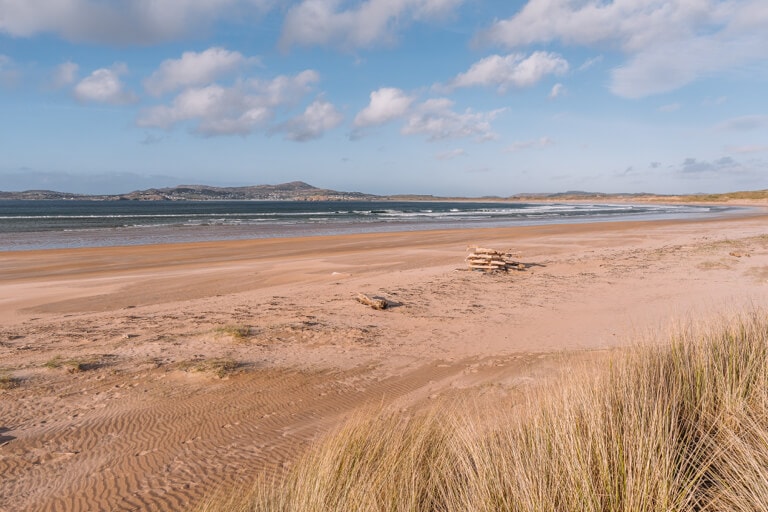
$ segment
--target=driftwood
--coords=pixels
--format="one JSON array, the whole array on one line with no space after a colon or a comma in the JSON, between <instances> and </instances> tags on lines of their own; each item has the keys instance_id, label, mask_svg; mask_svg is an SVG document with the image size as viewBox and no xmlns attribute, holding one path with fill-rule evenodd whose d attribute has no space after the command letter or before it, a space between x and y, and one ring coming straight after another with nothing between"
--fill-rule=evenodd
<instances>
[{"instance_id":1,"label":"driftwood","mask_svg":"<svg viewBox=\"0 0 768 512\"><path fill-rule=\"evenodd\" d=\"M362 293L357 294L357 301L374 309L379 310L383 310L387 308L388 304L386 300L369 296Z\"/></svg>"},{"instance_id":2,"label":"driftwood","mask_svg":"<svg viewBox=\"0 0 768 512\"><path fill-rule=\"evenodd\" d=\"M514 260L515 254L509 251L501 251L473 246L467 248L473 252L465 258L471 270L486 271L492 272L494 271L523 270L526 268L524 264Z\"/></svg>"}]
</instances>

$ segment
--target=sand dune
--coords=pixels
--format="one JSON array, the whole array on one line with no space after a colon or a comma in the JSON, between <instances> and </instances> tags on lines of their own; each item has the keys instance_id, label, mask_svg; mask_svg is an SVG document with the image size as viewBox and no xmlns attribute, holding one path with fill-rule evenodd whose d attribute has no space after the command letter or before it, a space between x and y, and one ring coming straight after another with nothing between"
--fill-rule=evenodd
<instances>
[{"instance_id":1,"label":"sand dune","mask_svg":"<svg viewBox=\"0 0 768 512\"><path fill-rule=\"evenodd\" d=\"M0 510L185 510L218 489L248 484L258 472L282 472L311 441L369 404L417 408L438 396L473 393L514 395L571 364L572 359L620 347L676 321L717 315L768 300L768 230L765 215L692 222L618 223L360 235L115 248L0 253L0 377L5 376L0 403ZM469 243L519 251L526 271L494 275L464 271L463 259ZM377 312L354 301L358 292L386 297L395 307Z\"/></svg>"}]
</instances>

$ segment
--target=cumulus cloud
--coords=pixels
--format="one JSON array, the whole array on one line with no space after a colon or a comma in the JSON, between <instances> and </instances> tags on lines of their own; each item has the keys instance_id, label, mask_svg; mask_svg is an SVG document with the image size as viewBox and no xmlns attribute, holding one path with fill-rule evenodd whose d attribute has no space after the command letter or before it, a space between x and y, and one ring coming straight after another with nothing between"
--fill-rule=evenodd
<instances>
[{"instance_id":1,"label":"cumulus cloud","mask_svg":"<svg viewBox=\"0 0 768 512\"><path fill-rule=\"evenodd\" d=\"M274 117L274 111L277 107L294 105L312 90L313 85L319 80L319 76L314 70L307 70L293 76L282 75L270 80L253 79L239 82L229 87L214 84L203 87L191 87L184 90L175 97L170 105L160 105L145 109L139 115L137 122L139 126L169 129L180 123L191 122L195 132L207 136L240 134L245 135L259 129L266 129Z\"/></svg>"},{"instance_id":2,"label":"cumulus cloud","mask_svg":"<svg viewBox=\"0 0 768 512\"><path fill-rule=\"evenodd\" d=\"M209 84L221 76L231 73L248 64L258 61L254 58L247 58L237 51L229 51L220 47L213 47L201 52L184 52L179 59L170 59L163 61L157 70L144 81L144 87L150 94L157 96L186 87Z\"/></svg>"},{"instance_id":3,"label":"cumulus cloud","mask_svg":"<svg viewBox=\"0 0 768 512\"><path fill-rule=\"evenodd\" d=\"M491 126L491 121L497 117L503 110L496 110L489 112L477 112L471 109L467 109L461 113L455 112L453 108L454 104L451 100L444 98L438 98L428 100L416 106L413 111L408 117L406 122L401 131L404 135L426 135L429 141L434 141L443 139L472 137L476 140L481 141L492 140L498 138Z\"/></svg>"},{"instance_id":4,"label":"cumulus cloud","mask_svg":"<svg viewBox=\"0 0 768 512\"><path fill-rule=\"evenodd\" d=\"M406 95L402 90L395 88L381 88L370 93L370 100L368 105L356 115L354 122L354 126L358 128L382 124L401 117L407 113L411 106L414 100L411 96Z\"/></svg>"},{"instance_id":5,"label":"cumulus cloud","mask_svg":"<svg viewBox=\"0 0 768 512\"><path fill-rule=\"evenodd\" d=\"M503 150L506 152L516 152L529 149L541 149L550 146L554 145L554 141L550 138L545 136L538 139L533 140L521 141L517 141L508 146Z\"/></svg>"},{"instance_id":6,"label":"cumulus cloud","mask_svg":"<svg viewBox=\"0 0 768 512\"><path fill-rule=\"evenodd\" d=\"M415 98L396 88L381 88L371 93L369 104L357 114L353 123L355 128L351 135L352 139L360 137L365 133L365 128L402 118L405 122L401 129L402 135L426 135L429 141L454 138L474 137L479 142L497 138L490 124L504 109L487 112L478 112L468 108L463 112L453 111L454 103L446 98L433 98L420 103L415 103Z\"/></svg>"},{"instance_id":7,"label":"cumulus cloud","mask_svg":"<svg viewBox=\"0 0 768 512\"><path fill-rule=\"evenodd\" d=\"M567 72L569 67L567 61L558 54L538 51L529 56L519 53L515 53L504 56L492 55L482 59L472 65L468 71L461 73L450 83L453 88L477 86L495 86L500 93L506 92L511 87L521 88L534 85L548 75L561 75Z\"/></svg>"},{"instance_id":8,"label":"cumulus cloud","mask_svg":"<svg viewBox=\"0 0 768 512\"><path fill-rule=\"evenodd\" d=\"M277 131L282 131L286 132L286 138L296 141L305 141L315 139L320 137L330 130L340 125L343 120L343 115L336 109L334 105L326 101L316 100L308 106L302 114L288 121L279 127Z\"/></svg>"},{"instance_id":9,"label":"cumulus cloud","mask_svg":"<svg viewBox=\"0 0 768 512\"><path fill-rule=\"evenodd\" d=\"M78 82L73 91L74 96L78 101L85 102L104 103L117 105L135 102L137 99L136 95L125 89L124 84L120 81L120 76L126 74L128 70L126 65L122 63L116 63L110 68L103 68L93 71L90 75Z\"/></svg>"},{"instance_id":10,"label":"cumulus cloud","mask_svg":"<svg viewBox=\"0 0 768 512\"><path fill-rule=\"evenodd\" d=\"M84 41L115 44L139 44L144 45L169 40L192 33L211 24L215 19L242 17L244 13L257 15L263 12L272 4L272 0L48 0L0 0L0 32L19 37L27 37L42 33L52 33L72 41Z\"/></svg>"},{"instance_id":11,"label":"cumulus cloud","mask_svg":"<svg viewBox=\"0 0 768 512\"><path fill-rule=\"evenodd\" d=\"M749 63L764 61L768 52L768 9L764 0L628 0L607 2L567 0L531 0L513 17L496 22L479 36L479 40L505 45L511 48L554 42L587 46L609 45L623 51L628 61L612 71L610 88L615 95L636 98L674 90L707 75L737 68Z\"/></svg>"},{"instance_id":12,"label":"cumulus cloud","mask_svg":"<svg viewBox=\"0 0 768 512\"><path fill-rule=\"evenodd\" d=\"M79 69L79 65L70 61L67 61L57 66L52 75L52 83L53 87L58 89L72 85L76 82Z\"/></svg>"},{"instance_id":13,"label":"cumulus cloud","mask_svg":"<svg viewBox=\"0 0 768 512\"><path fill-rule=\"evenodd\" d=\"M293 46L328 45L349 49L367 47L382 43L392 43L399 28L413 21L426 21L447 15L464 0L367 0L348 8L339 0L304 0L288 10L285 19L280 44L284 49Z\"/></svg>"}]
</instances>

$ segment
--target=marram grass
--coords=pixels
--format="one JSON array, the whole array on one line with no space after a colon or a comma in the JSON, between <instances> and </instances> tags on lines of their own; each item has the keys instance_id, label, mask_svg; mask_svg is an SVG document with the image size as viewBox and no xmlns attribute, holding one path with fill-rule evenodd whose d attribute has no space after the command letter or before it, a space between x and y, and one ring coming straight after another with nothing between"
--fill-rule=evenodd
<instances>
[{"instance_id":1,"label":"marram grass","mask_svg":"<svg viewBox=\"0 0 768 512\"><path fill-rule=\"evenodd\" d=\"M666 344L645 345L618 356L600 370L580 373L529 397L524 414L502 403L482 412L442 408L410 419L381 413L372 419L353 421L321 442L278 481L262 481L247 493L212 499L201 510L326 512L331 511L515 511L535 512L746 511L768 510L768 315L754 312L704 332L684 331Z\"/></svg>"}]
</instances>

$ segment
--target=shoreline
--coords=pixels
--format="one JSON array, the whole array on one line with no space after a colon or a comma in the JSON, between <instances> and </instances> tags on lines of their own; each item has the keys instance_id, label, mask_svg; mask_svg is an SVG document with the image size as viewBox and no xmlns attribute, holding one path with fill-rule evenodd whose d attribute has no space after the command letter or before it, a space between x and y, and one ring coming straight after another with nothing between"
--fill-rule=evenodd
<instances>
[{"instance_id":1,"label":"shoreline","mask_svg":"<svg viewBox=\"0 0 768 512\"><path fill-rule=\"evenodd\" d=\"M65 210L51 209L51 229L40 231L24 231L24 222L35 222L34 217L2 217L10 224L2 226L4 242L0 252L13 252L43 249L94 247L115 247L197 242L346 235L373 233L420 232L446 229L459 230L602 222L692 219L747 214L756 207L705 205L677 205L625 203L563 202L503 202L489 203L463 211L456 202L413 202L427 210L386 210L387 203L378 203L385 211L360 212L356 209L376 209L375 203L364 203L360 206L344 202L350 211L312 210L276 209L272 211L246 211L236 207L233 211L213 209L191 210L148 210L138 209L118 210L117 215L102 209L81 211L71 218ZM510 205L510 210L493 211L494 205ZM443 205L433 217L431 207L438 204ZM165 223L168 217L179 218L179 223ZM45 214L40 222L48 223L49 216ZM450 204L456 204L458 209L452 209L447 213ZM585 205L591 206L587 212L579 209ZM674 208L687 208L692 211L675 211ZM84 223L71 219L91 219ZM548 208L555 204L559 205L552 212ZM301 217L294 217L296 211L301 211ZM196 220L184 220L187 215ZM125 219L115 223L114 218Z\"/></svg>"},{"instance_id":2,"label":"shoreline","mask_svg":"<svg viewBox=\"0 0 768 512\"><path fill-rule=\"evenodd\" d=\"M538 231L549 234L586 233L593 231L616 231L636 229L645 226L652 227L679 224L703 224L721 222L735 222L768 216L768 208L751 207L737 212L724 212L718 215L692 218L624 220L597 220L530 224L499 227L472 227L437 229L380 231L359 233L328 234L196 241L186 242L166 242L130 245L94 246L0 251L0 260L11 260L6 266L20 265L23 269L27 256L37 260L43 253L62 257L75 256L91 252L104 254L98 257L118 256L123 251L145 252L147 256L173 250L181 251L186 258L201 258L217 250L231 252L230 258L244 259L254 256L246 251L264 246L271 251L285 250L290 255L302 253L296 248L304 244L316 241L320 250L333 250L334 244L347 244L356 242L385 240L394 242L401 241L401 247L413 244L408 238L412 235L421 239L416 245L427 245L453 239L463 239L484 238L488 239L521 238L536 235ZM71 262L70 270L83 264L79 262ZM161 260L156 264L179 262ZM10 274L3 272L0 279L5 279Z\"/></svg>"},{"instance_id":3,"label":"shoreline","mask_svg":"<svg viewBox=\"0 0 768 512\"><path fill-rule=\"evenodd\" d=\"M62 247L0 250L0 255L9 254L36 253L42 251L82 251L106 249L118 250L168 246L180 248L210 245L211 244L236 246L240 244L250 244L262 241L282 241L289 243L306 239L311 240L322 238L331 239L349 237L385 237L412 234L429 236L434 233L455 233L459 235L486 231L519 230L527 231L547 228L551 226L571 227L575 226L602 225L611 230L612 226L629 225L644 223L654 224L659 223L689 223L712 222L729 219L737 220L763 216L768 216L768 206L746 205L730 205L738 210L724 211L716 214L687 216L683 217L609 219L593 218L586 221L578 218L536 222L521 222L517 224L487 226L480 223L471 226L445 227L426 227L422 229L398 229L401 225L389 224L392 229L364 231L352 231L343 233L292 235L214 239L149 243L102 245L75 247ZM88 231L95 233L101 229L93 229ZM34 233L23 233L28 236ZM572 228L580 231L580 228Z\"/></svg>"},{"instance_id":4,"label":"shoreline","mask_svg":"<svg viewBox=\"0 0 768 512\"><path fill-rule=\"evenodd\" d=\"M681 324L768 304L768 213L763 209L747 215L694 220L638 221L346 235L138 246L0 252L0 374L16 385L0 391L0 509L190 509L216 489L244 485L256 473L280 474L314 441L368 404L411 410L429 407L437 397L518 396L581 361L591 361ZM494 274L467 271L464 261L468 244L518 251L526 270ZM393 307L378 312L355 301L357 293L385 297Z\"/></svg>"}]
</instances>

